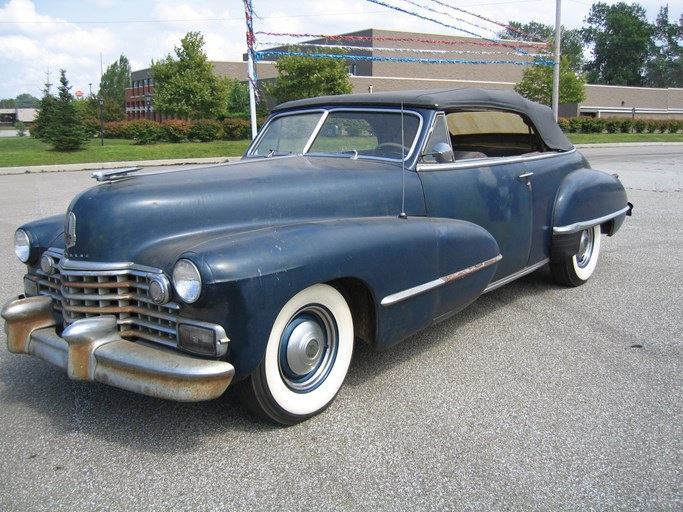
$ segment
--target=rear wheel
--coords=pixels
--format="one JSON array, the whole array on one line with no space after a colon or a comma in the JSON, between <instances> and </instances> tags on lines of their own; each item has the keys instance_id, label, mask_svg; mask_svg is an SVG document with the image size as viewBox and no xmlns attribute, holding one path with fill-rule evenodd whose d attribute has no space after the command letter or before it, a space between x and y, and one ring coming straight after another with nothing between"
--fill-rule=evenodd
<instances>
[{"instance_id":1,"label":"rear wheel","mask_svg":"<svg viewBox=\"0 0 683 512\"><path fill-rule=\"evenodd\" d=\"M333 400L342 386L349 368L353 350L354 332L352 317L346 300L335 288L324 284L317 284L302 291L287 302L278 315L271 330L264 359L257 369L240 387L242 399L246 406L261 417L283 424L295 424L323 411Z\"/></svg>"},{"instance_id":2,"label":"rear wheel","mask_svg":"<svg viewBox=\"0 0 683 512\"><path fill-rule=\"evenodd\" d=\"M600 225L596 225L581 232L579 246L577 253L567 260L558 262L551 262L550 267L552 275L556 282L569 286L578 286L584 284L592 275L596 267L600 251L601 231Z\"/></svg>"}]
</instances>

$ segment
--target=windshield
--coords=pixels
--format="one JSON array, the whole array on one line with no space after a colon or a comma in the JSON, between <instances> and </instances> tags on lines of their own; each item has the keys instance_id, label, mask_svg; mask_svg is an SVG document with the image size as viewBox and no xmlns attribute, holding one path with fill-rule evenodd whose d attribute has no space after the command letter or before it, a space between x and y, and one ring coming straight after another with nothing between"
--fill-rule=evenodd
<instances>
[{"instance_id":1,"label":"windshield","mask_svg":"<svg viewBox=\"0 0 683 512\"><path fill-rule=\"evenodd\" d=\"M268 157L285 154L331 154L399 160L408 156L414 146L421 122L421 118L416 113L385 110L368 111L364 110L335 110L327 112L312 112L281 115L272 119L253 147L248 151L248 156Z\"/></svg>"}]
</instances>

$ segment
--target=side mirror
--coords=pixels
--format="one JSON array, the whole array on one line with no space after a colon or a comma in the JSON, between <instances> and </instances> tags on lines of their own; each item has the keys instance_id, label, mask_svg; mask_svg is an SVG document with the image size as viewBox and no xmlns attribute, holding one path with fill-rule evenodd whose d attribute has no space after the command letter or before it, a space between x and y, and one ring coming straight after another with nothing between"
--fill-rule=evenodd
<instances>
[{"instance_id":1,"label":"side mirror","mask_svg":"<svg viewBox=\"0 0 683 512\"><path fill-rule=\"evenodd\" d=\"M450 145L444 142L440 142L434 146L434 152L432 153L437 163L451 163L455 160L453 151Z\"/></svg>"}]
</instances>

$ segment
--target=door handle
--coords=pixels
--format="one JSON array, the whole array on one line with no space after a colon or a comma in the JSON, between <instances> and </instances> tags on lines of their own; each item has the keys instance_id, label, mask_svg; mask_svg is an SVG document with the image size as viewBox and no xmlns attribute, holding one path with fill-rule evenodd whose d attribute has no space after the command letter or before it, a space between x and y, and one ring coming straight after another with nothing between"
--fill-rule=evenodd
<instances>
[{"instance_id":1,"label":"door handle","mask_svg":"<svg viewBox=\"0 0 683 512\"><path fill-rule=\"evenodd\" d=\"M535 173L531 172L527 172L527 173L522 174L517 177L520 180L527 180Z\"/></svg>"}]
</instances>

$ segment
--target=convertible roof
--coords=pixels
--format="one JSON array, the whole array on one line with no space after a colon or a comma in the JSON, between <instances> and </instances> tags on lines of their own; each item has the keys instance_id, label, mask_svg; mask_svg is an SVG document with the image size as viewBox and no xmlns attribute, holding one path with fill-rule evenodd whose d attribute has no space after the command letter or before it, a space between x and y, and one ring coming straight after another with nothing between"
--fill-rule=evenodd
<instances>
[{"instance_id":1,"label":"convertible roof","mask_svg":"<svg viewBox=\"0 0 683 512\"><path fill-rule=\"evenodd\" d=\"M281 104L273 109L273 113L296 109L329 106L385 106L447 110L474 108L497 109L525 114L535 126L544 141L551 149L570 150L574 147L558 126L549 107L532 102L512 91L471 88L461 88L459 89L440 89L414 90L328 96L298 100Z\"/></svg>"}]
</instances>

